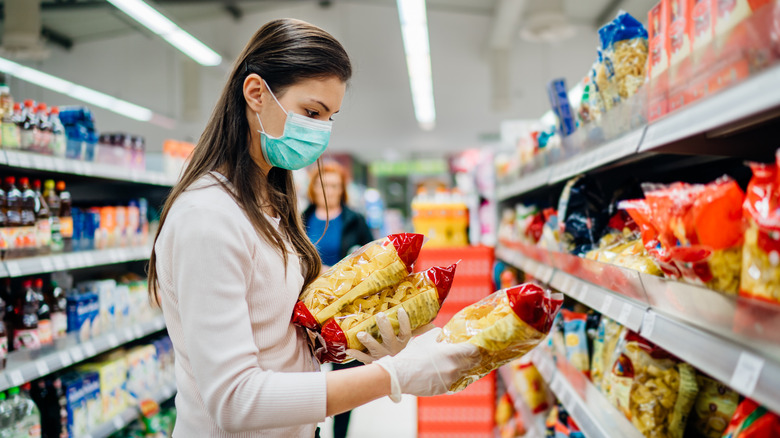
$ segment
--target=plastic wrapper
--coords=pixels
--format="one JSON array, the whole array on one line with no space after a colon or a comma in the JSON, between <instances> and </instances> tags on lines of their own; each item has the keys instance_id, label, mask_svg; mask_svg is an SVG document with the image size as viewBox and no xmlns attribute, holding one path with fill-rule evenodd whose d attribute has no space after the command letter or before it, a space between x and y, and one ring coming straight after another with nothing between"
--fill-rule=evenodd
<instances>
[{"instance_id":1,"label":"plastic wrapper","mask_svg":"<svg viewBox=\"0 0 780 438\"><path fill-rule=\"evenodd\" d=\"M542 377L538 370L533 363L521 363L517 362L512 365L515 384L532 414L537 414L546 411L549 407L547 394L545 385Z\"/></svg>"},{"instance_id":2,"label":"plastic wrapper","mask_svg":"<svg viewBox=\"0 0 780 438\"><path fill-rule=\"evenodd\" d=\"M590 377L590 364L586 326L588 315L584 313L579 313L563 309L562 311L564 322L564 338L567 360L578 370Z\"/></svg>"},{"instance_id":3,"label":"plastic wrapper","mask_svg":"<svg viewBox=\"0 0 780 438\"><path fill-rule=\"evenodd\" d=\"M751 163L753 177L749 184L743 210L748 223L744 241L740 295L756 298L776 303L780 301L780 170L780 152L777 165Z\"/></svg>"},{"instance_id":4,"label":"plastic wrapper","mask_svg":"<svg viewBox=\"0 0 780 438\"><path fill-rule=\"evenodd\" d=\"M627 268L653 275L662 275L662 272L645 248L637 225L625 211L619 211L610 219L607 231L600 239L598 248L590 251L586 254L586 258Z\"/></svg>"},{"instance_id":5,"label":"plastic wrapper","mask_svg":"<svg viewBox=\"0 0 780 438\"><path fill-rule=\"evenodd\" d=\"M648 52L647 31L642 24L628 13L620 12L616 18L606 25L599 29L599 35L603 57L602 68L596 78L602 81L598 84L602 90L607 90L606 98L602 92L605 101L609 100L614 103L627 99L635 94L644 83L646 78L645 71ZM618 97L614 97L615 89Z\"/></svg>"},{"instance_id":6,"label":"plastic wrapper","mask_svg":"<svg viewBox=\"0 0 780 438\"><path fill-rule=\"evenodd\" d=\"M708 438L721 438L728 425L730 420L733 416L739 402L739 394L717 381L700 374L697 378L700 390L694 404L689 423L689 429L697 436Z\"/></svg>"},{"instance_id":7,"label":"plastic wrapper","mask_svg":"<svg viewBox=\"0 0 780 438\"><path fill-rule=\"evenodd\" d=\"M668 185L648 184L644 185L646 199L621 202L620 206L628 212L640 228L645 247L666 276L705 286L729 294L736 294L739 289L744 223L741 210L744 194L736 182L728 177L724 177L705 185L678 183Z\"/></svg>"},{"instance_id":8,"label":"plastic wrapper","mask_svg":"<svg viewBox=\"0 0 780 438\"><path fill-rule=\"evenodd\" d=\"M780 436L780 417L749 399L745 399L740 403L725 432L722 438L763 438L776 437Z\"/></svg>"},{"instance_id":9,"label":"plastic wrapper","mask_svg":"<svg viewBox=\"0 0 780 438\"><path fill-rule=\"evenodd\" d=\"M425 238L422 234L402 233L389 235L385 238L369 243L337 263L320 276L302 292L294 309L292 322L312 330L318 330L324 322L340 314L343 309L357 300L376 293L401 281L412 271L412 266L418 256Z\"/></svg>"},{"instance_id":10,"label":"plastic wrapper","mask_svg":"<svg viewBox=\"0 0 780 438\"><path fill-rule=\"evenodd\" d=\"M470 342L480 348L481 359L478 365L451 386L450 391L458 391L497 368L526 354L544 339L552 326L555 317L562 303L562 293L551 294L535 284L526 283L515 287L498 291L458 312L444 327L441 336L442 341L452 343Z\"/></svg>"},{"instance_id":11,"label":"plastic wrapper","mask_svg":"<svg viewBox=\"0 0 780 438\"><path fill-rule=\"evenodd\" d=\"M577 254L582 254L596 247L609 219L607 214L608 204L598 183L590 177L580 175L567 182L559 201L558 210L559 226L561 230L561 245L565 251Z\"/></svg>"},{"instance_id":12,"label":"plastic wrapper","mask_svg":"<svg viewBox=\"0 0 780 438\"><path fill-rule=\"evenodd\" d=\"M409 318L411 331L433 322L450 290L457 265L453 264L447 268L433 267L425 271L410 275L396 285L385 288L374 294L356 300L342 309L339 314L325 323L321 331L323 346L315 349L315 354L321 363L330 362L342 362L350 360L346 354L346 349L365 350L365 346L356 338L358 333L365 332L381 342L381 335L375 317L380 311L386 315L396 334L399 332L398 310L404 308Z\"/></svg>"}]
</instances>

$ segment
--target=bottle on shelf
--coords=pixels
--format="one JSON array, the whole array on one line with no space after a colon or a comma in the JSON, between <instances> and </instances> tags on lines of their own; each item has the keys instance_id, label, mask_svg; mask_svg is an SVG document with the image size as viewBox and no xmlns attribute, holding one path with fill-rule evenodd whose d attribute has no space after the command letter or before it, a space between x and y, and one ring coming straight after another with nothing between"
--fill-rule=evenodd
<instances>
[{"instance_id":1,"label":"bottle on shelf","mask_svg":"<svg viewBox=\"0 0 780 438\"><path fill-rule=\"evenodd\" d=\"M20 149L25 150L32 151L36 149L36 143L39 136L38 131L38 124L36 118L36 112L33 99L26 99L23 106L21 116Z\"/></svg>"},{"instance_id":2,"label":"bottle on shelf","mask_svg":"<svg viewBox=\"0 0 780 438\"><path fill-rule=\"evenodd\" d=\"M5 189L6 201L4 204L5 213L7 221L7 225L4 229L6 233L6 241L8 244L8 257L17 257L21 251L23 247L20 234L22 223L21 213L22 209L22 193L15 187L16 179L13 177L6 177L5 182Z\"/></svg>"},{"instance_id":3,"label":"bottle on shelf","mask_svg":"<svg viewBox=\"0 0 780 438\"><path fill-rule=\"evenodd\" d=\"M52 240L51 219L51 212L41 190L41 180L35 180L33 184L36 200L36 208L35 212L38 246L38 254L46 254L50 252L51 240Z\"/></svg>"},{"instance_id":4,"label":"bottle on shelf","mask_svg":"<svg viewBox=\"0 0 780 438\"><path fill-rule=\"evenodd\" d=\"M38 309L39 303L35 292L32 287L32 280L24 280L22 287L22 291L17 295L14 310L15 321L14 326L13 346L15 350L35 350L40 349L41 345L38 327Z\"/></svg>"},{"instance_id":5,"label":"bottle on shelf","mask_svg":"<svg viewBox=\"0 0 780 438\"><path fill-rule=\"evenodd\" d=\"M25 383L22 388L14 387L9 390L11 404L12 408L15 412L16 433L17 437L34 438L41 438L41 418L40 411L30 396L29 393L31 387L30 383Z\"/></svg>"},{"instance_id":6,"label":"bottle on shelf","mask_svg":"<svg viewBox=\"0 0 780 438\"><path fill-rule=\"evenodd\" d=\"M20 102L14 102L10 112L4 115L2 121L2 147L5 149L19 149L21 142L21 120L22 108Z\"/></svg>"},{"instance_id":7,"label":"bottle on shelf","mask_svg":"<svg viewBox=\"0 0 780 438\"><path fill-rule=\"evenodd\" d=\"M66 185L64 181L58 181L56 187L60 202L60 209L59 214L61 226L61 231L64 251L73 251L73 246L72 240L73 236L73 219L71 213L71 196L70 192L66 190Z\"/></svg>"},{"instance_id":8,"label":"bottle on shelf","mask_svg":"<svg viewBox=\"0 0 780 438\"><path fill-rule=\"evenodd\" d=\"M51 235L50 251L53 253L58 253L63 251L64 244L63 243L61 221L60 217L61 203L60 199L55 190L55 182L52 180L46 180L44 184L44 190L43 195L50 211Z\"/></svg>"},{"instance_id":9,"label":"bottle on shelf","mask_svg":"<svg viewBox=\"0 0 780 438\"><path fill-rule=\"evenodd\" d=\"M53 332L53 327L51 319L51 309L44 296L43 289L43 281L40 277L34 280L33 287L38 303L38 326L39 338L42 345L48 345L52 344L54 339Z\"/></svg>"},{"instance_id":10,"label":"bottle on shelf","mask_svg":"<svg viewBox=\"0 0 780 438\"><path fill-rule=\"evenodd\" d=\"M64 158L65 156L67 145L67 140L64 127L59 117L59 107L53 106L50 111L49 120L51 126L52 134L51 149L52 153L55 157Z\"/></svg>"},{"instance_id":11,"label":"bottle on shelf","mask_svg":"<svg viewBox=\"0 0 780 438\"><path fill-rule=\"evenodd\" d=\"M8 351L8 332L6 328L5 319L7 306L6 299L1 293L0 295L0 371L5 370Z\"/></svg>"},{"instance_id":12,"label":"bottle on shelf","mask_svg":"<svg viewBox=\"0 0 780 438\"><path fill-rule=\"evenodd\" d=\"M12 348L13 344L14 322L15 313L14 312L15 298L12 292L11 285L11 279L6 277L4 288L0 289L0 294L5 302L5 309L3 321L7 335L8 344L7 345L9 352Z\"/></svg>"},{"instance_id":13,"label":"bottle on shelf","mask_svg":"<svg viewBox=\"0 0 780 438\"><path fill-rule=\"evenodd\" d=\"M37 145L36 152L47 155L51 155L52 126L49 120L47 106L45 103L39 103L37 110L38 134L39 135Z\"/></svg>"},{"instance_id":14,"label":"bottle on shelf","mask_svg":"<svg viewBox=\"0 0 780 438\"><path fill-rule=\"evenodd\" d=\"M22 197L21 222L23 238L23 250L22 254L26 256L36 255L39 245L37 238L37 231L36 216L35 212L37 200L35 193L30 186L29 178L23 177L20 180L20 189Z\"/></svg>"},{"instance_id":15,"label":"bottle on shelf","mask_svg":"<svg viewBox=\"0 0 780 438\"><path fill-rule=\"evenodd\" d=\"M10 89L4 82L0 86L0 125L1 123L0 136L3 148L14 149L19 147L19 134L18 129L14 119L16 104L14 103L10 93Z\"/></svg>"},{"instance_id":16,"label":"bottle on shelf","mask_svg":"<svg viewBox=\"0 0 780 438\"><path fill-rule=\"evenodd\" d=\"M60 378L56 377L51 378L41 379L33 383L30 395L40 411L41 416L42 436L46 438L68 438L67 423L68 423L67 410L67 400L63 390Z\"/></svg>"},{"instance_id":17,"label":"bottle on shelf","mask_svg":"<svg viewBox=\"0 0 780 438\"><path fill-rule=\"evenodd\" d=\"M14 413L7 399L5 392L0 392L0 438L15 438L14 428L15 422L15 418Z\"/></svg>"},{"instance_id":18,"label":"bottle on shelf","mask_svg":"<svg viewBox=\"0 0 780 438\"><path fill-rule=\"evenodd\" d=\"M9 248L10 242L6 228L7 228L8 224L6 213L6 193L4 189L0 185L0 255L5 256Z\"/></svg>"},{"instance_id":19,"label":"bottle on shelf","mask_svg":"<svg viewBox=\"0 0 780 438\"><path fill-rule=\"evenodd\" d=\"M45 292L45 300L48 304L50 311L50 315L52 326L53 339L65 338L67 329L67 300L65 292L58 284L56 281L52 281L51 288L50 290Z\"/></svg>"}]
</instances>

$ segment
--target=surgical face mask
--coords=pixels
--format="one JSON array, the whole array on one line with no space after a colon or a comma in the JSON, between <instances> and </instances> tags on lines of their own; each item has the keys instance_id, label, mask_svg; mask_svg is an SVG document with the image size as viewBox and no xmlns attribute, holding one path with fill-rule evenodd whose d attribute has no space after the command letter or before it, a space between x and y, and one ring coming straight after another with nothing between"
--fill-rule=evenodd
<instances>
[{"instance_id":1,"label":"surgical face mask","mask_svg":"<svg viewBox=\"0 0 780 438\"><path fill-rule=\"evenodd\" d=\"M267 88L278 105L287 115L282 136L274 137L266 133L258 113L256 115L261 127L258 131L261 135L261 149L265 160L272 166L290 170L301 169L315 162L325 150L328 144L332 127L332 121L320 121L285 110L266 83Z\"/></svg>"}]
</instances>

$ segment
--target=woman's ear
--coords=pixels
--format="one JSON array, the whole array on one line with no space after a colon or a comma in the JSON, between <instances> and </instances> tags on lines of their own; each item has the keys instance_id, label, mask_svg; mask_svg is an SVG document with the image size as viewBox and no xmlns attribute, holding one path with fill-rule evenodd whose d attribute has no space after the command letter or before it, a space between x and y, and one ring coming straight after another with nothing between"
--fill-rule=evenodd
<instances>
[{"instance_id":1,"label":"woman's ear","mask_svg":"<svg viewBox=\"0 0 780 438\"><path fill-rule=\"evenodd\" d=\"M265 83L259 75L252 73L245 78L243 85L243 94L248 106L250 107L252 111L259 113L268 95Z\"/></svg>"}]
</instances>

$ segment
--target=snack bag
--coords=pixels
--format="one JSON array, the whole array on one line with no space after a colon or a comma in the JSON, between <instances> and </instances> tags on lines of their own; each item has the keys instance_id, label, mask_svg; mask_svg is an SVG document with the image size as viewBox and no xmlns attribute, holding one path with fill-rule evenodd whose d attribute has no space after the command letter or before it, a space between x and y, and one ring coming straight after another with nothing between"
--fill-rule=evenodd
<instances>
[{"instance_id":1,"label":"snack bag","mask_svg":"<svg viewBox=\"0 0 780 438\"><path fill-rule=\"evenodd\" d=\"M767 438L780 436L780 417L749 399L745 399L740 403L722 438Z\"/></svg>"},{"instance_id":2,"label":"snack bag","mask_svg":"<svg viewBox=\"0 0 780 438\"><path fill-rule=\"evenodd\" d=\"M418 256L425 237L420 234L402 233L389 235L385 239L377 240L366 245L337 263L319 277L302 292L294 309L292 322L315 331L327 320L340 314L341 310L356 300L378 292L387 287L395 285L407 276L412 270L412 266Z\"/></svg>"},{"instance_id":3,"label":"snack bag","mask_svg":"<svg viewBox=\"0 0 780 438\"><path fill-rule=\"evenodd\" d=\"M381 335L376 320L376 315L380 312L384 312L397 335L399 329L398 310L403 307L409 318L412 331L434 321L444 300L449 293L457 266L454 264L446 268L432 267L425 271L409 275L397 285L385 288L374 294L357 299L343 308L338 315L325 323L322 328L321 335L324 342L324 349L319 348L314 351L321 363L330 362L343 362L349 359L346 354L347 348L365 351L365 347L357 338L357 333L366 332L381 342Z\"/></svg>"},{"instance_id":4,"label":"snack bag","mask_svg":"<svg viewBox=\"0 0 780 438\"><path fill-rule=\"evenodd\" d=\"M641 23L629 14L621 11L613 21L599 29L599 36L603 53L604 72L600 82L598 86L604 90L610 87L616 88L618 96L617 101L611 95L614 91L608 92L606 97L602 96L606 102L610 97L615 103L633 96L645 81L645 73L648 51L647 39L648 35L647 31Z\"/></svg>"},{"instance_id":5,"label":"snack bag","mask_svg":"<svg viewBox=\"0 0 780 438\"><path fill-rule=\"evenodd\" d=\"M753 177L748 186L743 211L748 224L746 232L743 251L740 295L756 298L772 302L780 302L780 265L777 258L780 253L780 171L780 151L775 165L752 163Z\"/></svg>"},{"instance_id":6,"label":"snack bag","mask_svg":"<svg viewBox=\"0 0 780 438\"><path fill-rule=\"evenodd\" d=\"M514 380L516 386L523 397L532 414L537 414L546 411L549 407L547 399L547 394L542 376L533 363L521 363L517 362L512 364Z\"/></svg>"},{"instance_id":7,"label":"snack bag","mask_svg":"<svg viewBox=\"0 0 780 438\"><path fill-rule=\"evenodd\" d=\"M469 342L480 348L481 361L469 374L452 385L450 390L455 392L460 390L502 365L527 353L542 341L552 327L553 321L563 301L561 293L551 294L535 284L527 283L515 287L498 291L458 312L442 329L441 341L452 343Z\"/></svg>"},{"instance_id":8,"label":"snack bag","mask_svg":"<svg viewBox=\"0 0 780 438\"><path fill-rule=\"evenodd\" d=\"M590 378L590 373L588 343L586 331L587 314L574 312L564 308L562 311L564 322L564 338L567 360L578 370Z\"/></svg>"},{"instance_id":9,"label":"snack bag","mask_svg":"<svg viewBox=\"0 0 780 438\"><path fill-rule=\"evenodd\" d=\"M733 416L739 402L739 394L717 381L699 374L697 378L700 390L693 407L689 428L695 431L696 436L708 438L721 438L728 425L730 420Z\"/></svg>"}]
</instances>

